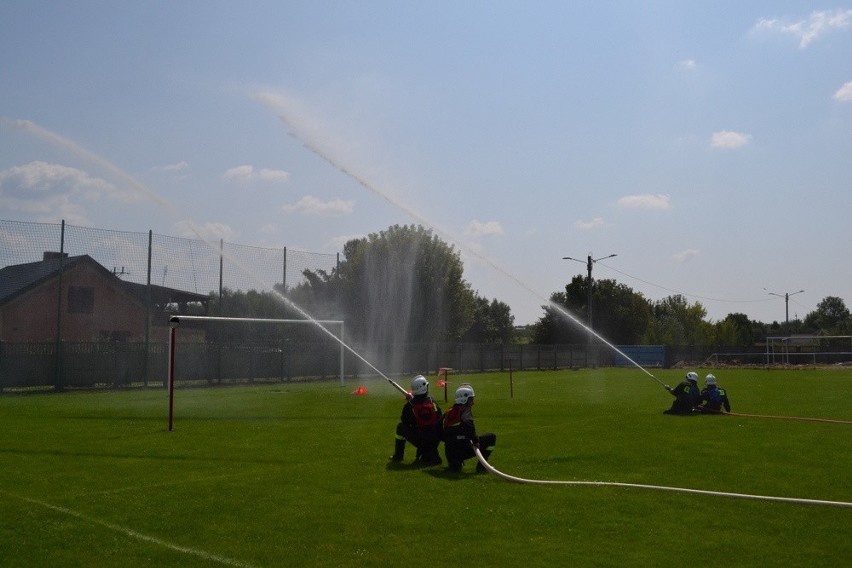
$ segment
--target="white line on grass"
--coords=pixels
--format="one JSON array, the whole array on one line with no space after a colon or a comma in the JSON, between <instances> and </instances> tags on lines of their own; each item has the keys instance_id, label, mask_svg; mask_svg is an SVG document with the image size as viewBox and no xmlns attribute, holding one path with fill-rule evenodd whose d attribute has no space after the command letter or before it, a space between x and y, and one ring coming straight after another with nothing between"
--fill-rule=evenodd
<instances>
[{"instance_id":1,"label":"white line on grass","mask_svg":"<svg viewBox=\"0 0 852 568\"><path fill-rule=\"evenodd\" d=\"M158 538L147 535L119 525L88 516L67 508L54 505L34 499L25 497L4 491L0 491L4 494L35 505L71 516L95 524L140 540L179 552L201 558L205 560L228 566L239 568L255 568L253 565L240 561L220 556L199 550L174 544Z\"/></svg>"},{"instance_id":2,"label":"white line on grass","mask_svg":"<svg viewBox=\"0 0 852 568\"><path fill-rule=\"evenodd\" d=\"M487 470L501 478L518 483L535 484L585 485L623 487L687 493L737 498L782 502L816 505L824 505L844 507L852 507L852 502L833 501L786 497L766 496L685 488L619 482L587 481L532 480L513 476L499 471L486 461L479 449L474 448L479 461Z\"/></svg>"}]
</instances>

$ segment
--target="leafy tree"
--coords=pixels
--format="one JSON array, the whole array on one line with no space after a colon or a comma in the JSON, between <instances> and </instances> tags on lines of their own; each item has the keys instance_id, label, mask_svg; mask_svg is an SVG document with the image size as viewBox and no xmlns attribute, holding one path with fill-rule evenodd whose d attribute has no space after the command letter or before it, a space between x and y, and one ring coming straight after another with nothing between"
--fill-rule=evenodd
<instances>
[{"instance_id":1,"label":"leafy tree","mask_svg":"<svg viewBox=\"0 0 852 568\"><path fill-rule=\"evenodd\" d=\"M647 342L651 344L661 344L671 346L696 346L709 345L712 334L712 326L704 320L706 316L706 309L699 303L691 304L680 294L667 297L654 303L652 308L653 318L646 337Z\"/></svg>"},{"instance_id":2,"label":"leafy tree","mask_svg":"<svg viewBox=\"0 0 852 568\"><path fill-rule=\"evenodd\" d=\"M550 298L550 304L542 306L545 313L532 327L532 343L539 344L576 343L583 342L588 336L581 326L582 319L570 309L567 292L554 292Z\"/></svg>"},{"instance_id":3,"label":"leafy tree","mask_svg":"<svg viewBox=\"0 0 852 568\"><path fill-rule=\"evenodd\" d=\"M807 315L804 322L805 326L816 333L822 333L828 335L847 335L852 329L852 316L843 299L835 296L827 296L818 304L816 310Z\"/></svg>"},{"instance_id":4,"label":"leafy tree","mask_svg":"<svg viewBox=\"0 0 852 568\"><path fill-rule=\"evenodd\" d=\"M280 293L253 290L245 291L224 288L221 297L211 291L209 303L211 313L225 317L238 318L287 319L303 319L303 316L290 306ZM284 339L303 339L311 337L322 331L304 326L283 330L279 329L272 331L269 324L245 322L207 325L206 337L212 341L275 343Z\"/></svg>"},{"instance_id":5,"label":"leafy tree","mask_svg":"<svg viewBox=\"0 0 852 568\"><path fill-rule=\"evenodd\" d=\"M596 280L593 292L593 328L610 342L621 345L636 344L640 342L651 318L651 305L642 294L635 292L627 286L610 279Z\"/></svg>"},{"instance_id":6,"label":"leafy tree","mask_svg":"<svg viewBox=\"0 0 852 568\"><path fill-rule=\"evenodd\" d=\"M255 318L284 318L291 317L291 313L287 308L281 297L271 292L259 292L255 290L244 291L225 288L221 297L216 297L211 294L211 312L226 317Z\"/></svg>"},{"instance_id":7,"label":"leafy tree","mask_svg":"<svg viewBox=\"0 0 852 568\"><path fill-rule=\"evenodd\" d=\"M563 323L554 305L565 306L565 296L564 292L554 292L550 297L550 304L541 306L544 311L544 315L532 325L528 331L530 338L532 344L551 344L568 342L564 338L567 334L567 324Z\"/></svg>"},{"instance_id":8,"label":"leafy tree","mask_svg":"<svg viewBox=\"0 0 852 568\"><path fill-rule=\"evenodd\" d=\"M312 308L314 313L332 313L346 321L347 334L359 341L384 344L412 342L434 342L459 339L467 332L474 320L475 295L463 277L463 266L458 253L422 226L403 226L395 225L386 230L346 242L343 249L344 259L332 274L320 273L306 274L307 283L288 294L296 302Z\"/></svg>"},{"instance_id":9,"label":"leafy tree","mask_svg":"<svg viewBox=\"0 0 852 568\"><path fill-rule=\"evenodd\" d=\"M755 329L760 330L759 324L750 320L747 315L740 313L732 313L727 315L724 319L716 323L713 328L713 345L721 347L749 347L759 340L755 333Z\"/></svg>"},{"instance_id":10,"label":"leafy tree","mask_svg":"<svg viewBox=\"0 0 852 568\"><path fill-rule=\"evenodd\" d=\"M613 280L595 280L592 297L593 311L592 326L594 331L611 343L622 345L640 343L651 317L651 306L643 296L625 285L617 283ZM577 274L566 287L564 292L558 292L551 295L551 304L543 307L546 314L534 325L533 340L537 343L579 343L588 339L588 333L586 329L588 309L588 279Z\"/></svg>"},{"instance_id":11,"label":"leafy tree","mask_svg":"<svg viewBox=\"0 0 852 568\"><path fill-rule=\"evenodd\" d=\"M340 302L340 281L335 274L320 270L315 271L305 270L303 273L304 281L283 293L287 300L314 319L338 320L343 318L343 311ZM276 290L282 292L282 286L276 283ZM300 313L297 317L304 317Z\"/></svg>"},{"instance_id":12,"label":"leafy tree","mask_svg":"<svg viewBox=\"0 0 852 568\"><path fill-rule=\"evenodd\" d=\"M507 344L512 343L514 335L514 317L511 313L511 309L508 305L495 299L490 301L477 295L474 301L474 314L473 323L462 339L465 342L499 344Z\"/></svg>"}]
</instances>

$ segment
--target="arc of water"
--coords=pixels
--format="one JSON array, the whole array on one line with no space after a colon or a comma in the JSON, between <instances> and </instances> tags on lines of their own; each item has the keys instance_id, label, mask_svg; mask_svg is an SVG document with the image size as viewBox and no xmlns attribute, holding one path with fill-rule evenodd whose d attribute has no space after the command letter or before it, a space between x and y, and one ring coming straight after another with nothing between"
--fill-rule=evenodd
<instances>
[{"instance_id":1,"label":"arc of water","mask_svg":"<svg viewBox=\"0 0 852 568\"><path fill-rule=\"evenodd\" d=\"M667 386L647 370L573 315L563 307L540 294L529 285L485 255L471 247L465 245L463 241L413 209L390 196L356 173L336 161L324 151L303 132L300 121L293 118L290 101L268 93L257 94L256 99L276 113L280 121L291 129L290 135L303 144L305 148L373 194L405 213L418 222L431 228L446 240L454 243L468 254L478 259L519 286L606 345L663 387Z\"/></svg>"},{"instance_id":2,"label":"arc of water","mask_svg":"<svg viewBox=\"0 0 852 568\"><path fill-rule=\"evenodd\" d=\"M64 149L88 161L103 170L109 173L138 192L150 198L170 212L175 212L171 203L161 198L154 192L112 163L75 143L28 120L13 120L0 116L0 126L7 126L24 131L49 143ZM279 298L300 315L313 323L321 330L343 346L348 351L407 397L407 391L383 373L379 369L299 306L291 300L275 290L272 286L239 262L235 257L228 256L230 262L268 287ZM188 222L189 227L199 239L218 254L223 254L217 244L212 242L205 237L192 222Z\"/></svg>"}]
</instances>

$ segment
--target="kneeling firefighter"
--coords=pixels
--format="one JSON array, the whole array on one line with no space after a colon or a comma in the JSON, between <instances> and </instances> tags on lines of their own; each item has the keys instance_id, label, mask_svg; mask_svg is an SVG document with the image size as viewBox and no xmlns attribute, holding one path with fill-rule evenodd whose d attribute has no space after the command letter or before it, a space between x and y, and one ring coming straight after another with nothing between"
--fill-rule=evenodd
<instances>
[{"instance_id":1,"label":"kneeling firefighter","mask_svg":"<svg viewBox=\"0 0 852 568\"><path fill-rule=\"evenodd\" d=\"M410 443L416 447L416 459L425 465L440 465L442 461L438 452L438 446L441 440L442 412L435 400L428 394L429 383L423 375L417 375L412 379L411 386L412 397L408 399L402 409L400 420L396 429L395 450L390 459L394 462L401 462L404 458L404 453L406 441Z\"/></svg>"},{"instance_id":2,"label":"kneeling firefighter","mask_svg":"<svg viewBox=\"0 0 852 568\"><path fill-rule=\"evenodd\" d=\"M496 435L492 433L477 435L472 411L475 395L472 385L464 384L455 391L455 405L444 415L443 424L445 451L448 467L452 471L461 471L464 461L476 455L474 447L479 448L484 458L488 459L496 445ZM481 463L477 462L476 472L481 473L487 471Z\"/></svg>"}]
</instances>

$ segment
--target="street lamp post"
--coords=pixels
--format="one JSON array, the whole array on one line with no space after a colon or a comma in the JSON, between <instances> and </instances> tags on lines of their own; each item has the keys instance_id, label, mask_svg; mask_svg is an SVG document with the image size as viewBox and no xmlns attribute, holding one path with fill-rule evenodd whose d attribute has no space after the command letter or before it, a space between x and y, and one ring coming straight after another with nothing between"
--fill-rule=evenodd
<instances>
[{"instance_id":1,"label":"street lamp post","mask_svg":"<svg viewBox=\"0 0 852 568\"><path fill-rule=\"evenodd\" d=\"M780 294L768 291L765 287L764 289L770 295L781 297L785 299L785 330L789 336L789 297L796 294L805 292L801 290L791 293Z\"/></svg>"},{"instance_id":2,"label":"street lamp post","mask_svg":"<svg viewBox=\"0 0 852 568\"><path fill-rule=\"evenodd\" d=\"M616 254L611 254L607 256L595 259L589 254L586 259L587 271L587 292L588 296L587 303L587 315L589 332L589 342L591 345L592 337L591 332L593 328L592 311L592 293L593 285L592 272L593 264L598 261L617 256ZM584 261L570 257L563 257L563 259L579 262L584 262Z\"/></svg>"}]
</instances>

